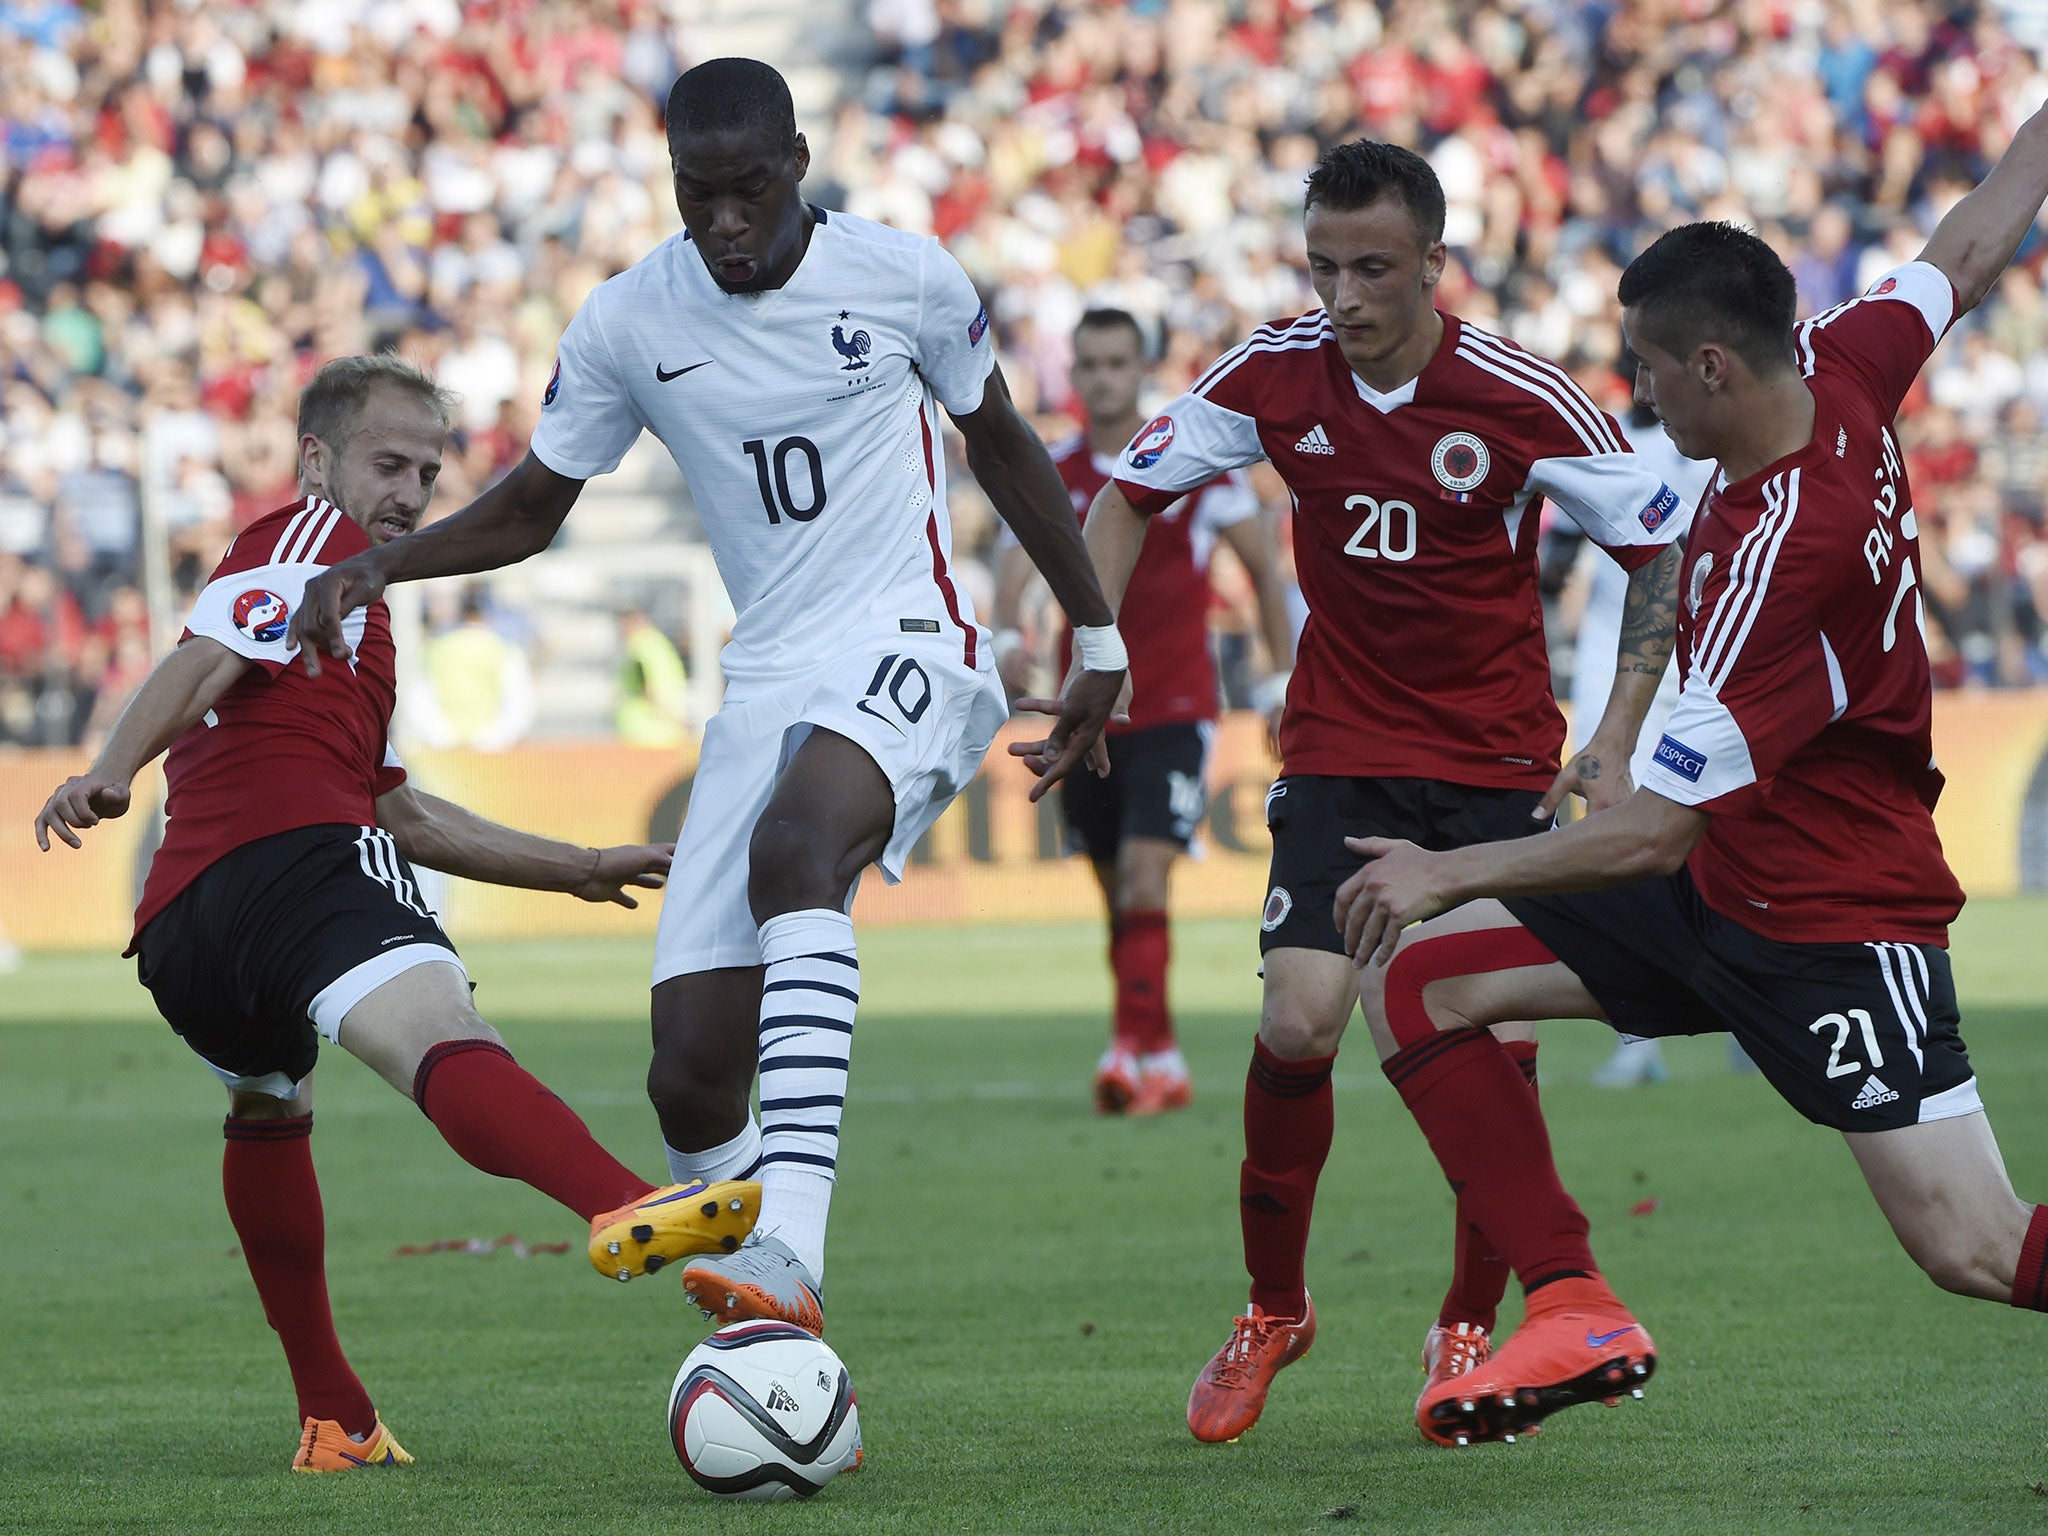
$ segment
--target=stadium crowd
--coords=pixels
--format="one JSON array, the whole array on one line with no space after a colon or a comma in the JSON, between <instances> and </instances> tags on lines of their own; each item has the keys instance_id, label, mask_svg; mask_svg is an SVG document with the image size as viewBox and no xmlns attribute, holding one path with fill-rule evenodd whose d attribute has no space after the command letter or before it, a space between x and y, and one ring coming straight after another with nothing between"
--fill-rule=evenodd
<instances>
[{"instance_id":1,"label":"stadium crowd","mask_svg":"<svg viewBox=\"0 0 2048 1536\"><path fill-rule=\"evenodd\" d=\"M690 54L689 0L371 0L348 8L296 0L0 0L0 742L74 742L102 726L149 660L144 518L162 529L175 588L189 592L238 525L290 498L295 390L324 357L391 344L427 363L464 403L439 502L452 509L522 453L559 331L585 291L675 229L658 102ZM1792 260L1807 311L1825 310L1907 255L2048 91L2048 70L1990 5L1798 0L864 0L876 54L838 111L809 185L816 201L943 236L989 294L1012 386L1050 434L1071 425L1067 334L1084 305L1121 304L1163 339L1160 388L1172 391L1257 322L1313 304L1298 250L1301 181L1321 145L1363 133L1425 148L1449 195L1447 306L1567 362L1619 414L1628 410L1613 286L1627 257L1667 224L1700 216L1752 221ZM1942 683L1997 686L2048 680L2048 309L2038 240L1986 306L1945 346L1900 422L1922 521L1928 635ZM968 566L994 531L961 466L956 520Z\"/></svg>"}]
</instances>

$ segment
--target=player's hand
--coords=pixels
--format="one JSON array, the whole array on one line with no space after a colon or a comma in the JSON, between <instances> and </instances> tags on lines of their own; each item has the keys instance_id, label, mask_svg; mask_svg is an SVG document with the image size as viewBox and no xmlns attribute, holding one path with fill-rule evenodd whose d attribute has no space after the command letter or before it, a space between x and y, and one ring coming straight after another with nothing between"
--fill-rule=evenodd
<instances>
[{"instance_id":1,"label":"player's hand","mask_svg":"<svg viewBox=\"0 0 2048 1536\"><path fill-rule=\"evenodd\" d=\"M1016 709L1057 716L1047 736L1037 741L1011 743L1009 753L1023 759L1038 778L1028 797L1034 804L1055 784L1075 770L1084 760L1099 777L1107 774L1109 767L1108 747L1101 734L1108 723L1128 724L1129 677L1122 671L1113 672L1077 671L1070 679L1060 699L1023 698L1016 701Z\"/></svg>"},{"instance_id":2,"label":"player's hand","mask_svg":"<svg viewBox=\"0 0 2048 1536\"><path fill-rule=\"evenodd\" d=\"M35 821L34 828L40 850L49 851L51 833L74 848L83 848L75 829L95 827L101 820L119 818L130 809L131 795L129 784L103 772L92 771L68 779L54 792Z\"/></svg>"},{"instance_id":3,"label":"player's hand","mask_svg":"<svg viewBox=\"0 0 2048 1536\"><path fill-rule=\"evenodd\" d=\"M1453 905L1441 885L1438 872L1442 855L1428 852L1409 842L1387 839L1346 837L1345 845L1369 861L1337 889L1333 916L1355 967L1389 962L1403 930L1411 924L1437 915Z\"/></svg>"},{"instance_id":4,"label":"player's hand","mask_svg":"<svg viewBox=\"0 0 2048 1536\"><path fill-rule=\"evenodd\" d=\"M343 621L351 612L365 608L382 596L387 582L367 553L349 558L321 572L307 583L299 607L290 620L287 643L298 648L309 676L321 675L323 655L346 661L354 654L343 634Z\"/></svg>"},{"instance_id":5,"label":"player's hand","mask_svg":"<svg viewBox=\"0 0 2048 1536\"><path fill-rule=\"evenodd\" d=\"M1275 762L1284 762L1284 755L1281 748L1281 729L1284 713L1284 703L1274 705L1263 712L1266 743L1270 755Z\"/></svg>"},{"instance_id":6,"label":"player's hand","mask_svg":"<svg viewBox=\"0 0 2048 1536\"><path fill-rule=\"evenodd\" d=\"M597 850L597 857L588 875L572 892L578 899L595 903L611 902L635 910L639 904L626 888L657 890L662 888L674 854L674 843L656 845L623 845Z\"/></svg>"},{"instance_id":7,"label":"player's hand","mask_svg":"<svg viewBox=\"0 0 2048 1536\"><path fill-rule=\"evenodd\" d=\"M1569 794L1578 794L1584 801L1589 815L1619 804L1633 794L1635 788L1629 766L1629 754L1597 737L1565 764L1533 814L1536 819L1546 822L1552 818Z\"/></svg>"}]
</instances>

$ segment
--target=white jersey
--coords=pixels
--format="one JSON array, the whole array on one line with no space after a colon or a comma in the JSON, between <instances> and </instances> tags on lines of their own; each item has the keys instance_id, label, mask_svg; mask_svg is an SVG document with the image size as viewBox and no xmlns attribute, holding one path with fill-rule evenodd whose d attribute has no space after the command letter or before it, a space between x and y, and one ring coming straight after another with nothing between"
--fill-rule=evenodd
<instances>
[{"instance_id":1,"label":"white jersey","mask_svg":"<svg viewBox=\"0 0 2048 1536\"><path fill-rule=\"evenodd\" d=\"M1571 691L1573 737L1583 747L1603 715L1613 684L1629 575L1615 561L1595 555L1592 559L1591 589L1577 639ZM1630 419L1621 425L1634 453L1643 458L1681 499L1687 511L1696 508L1714 472L1713 462L1689 459L1679 454L1659 422L1638 426ZM1680 668L1675 657L1667 668L1640 732L1631 768L1639 784L1680 694Z\"/></svg>"},{"instance_id":2,"label":"white jersey","mask_svg":"<svg viewBox=\"0 0 2048 1536\"><path fill-rule=\"evenodd\" d=\"M582 480L614 469L644 427L661 439L686 477L738 618L721 664L736 696L804 674L836 658L849 634L865 630L954 635L971 670L982 649L968 593L953 579L938 404L957 416L977 409L994 362L986 312L964 270L937 242L837 211L816 210L808 247L791 279L778 290L732 295L718 286L685 233L591 292L562 337L530 451L555 473Z\"/></svg>"}]
</instances>

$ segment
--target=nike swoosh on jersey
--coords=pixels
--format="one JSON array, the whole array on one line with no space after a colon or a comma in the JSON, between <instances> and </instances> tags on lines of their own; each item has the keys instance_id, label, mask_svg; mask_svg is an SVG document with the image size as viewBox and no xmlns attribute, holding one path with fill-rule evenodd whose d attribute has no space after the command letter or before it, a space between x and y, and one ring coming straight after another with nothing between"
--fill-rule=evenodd
<instances>
[{"instance_id":1,"label":"nike swoosh on jersey","mask_svg":"<svg viewBox=\"0 0 2048 1536\"><path fill-rule=\"evenodd\" d=\"M672 371L665 371L658 362L655 371L658 382L667 383L687 373L707 365L714 360L709 359Z\"/></svg>"},{"instance_id":2,"label":"nike swoosh on jersey","mask_svg":"<svg viewBox=\"0 0 2048 1536\"><path fill-rule=\"evenodd\" d=\"M1605 1334L1597 1335L1589 1331L1586 1336L1586 1343L1589 1348L1601 1348L1629 1332L1634 1330L1636 1325L1631 1324Z\"/></svg>"}]
</instances>

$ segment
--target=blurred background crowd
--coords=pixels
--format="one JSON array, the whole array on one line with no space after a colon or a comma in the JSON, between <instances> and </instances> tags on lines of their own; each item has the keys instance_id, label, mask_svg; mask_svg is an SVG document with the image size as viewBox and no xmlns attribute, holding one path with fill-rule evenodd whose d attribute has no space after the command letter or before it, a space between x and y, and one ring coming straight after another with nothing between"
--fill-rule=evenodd
<instances>
[{"instance_id":1,"label":"blurred background crowd","mask_svg":"<svg viewBox=\"0 0 2048 1536\"><path fill-rule=\"evenodd\" d=\"M676 229L658 106L675 74L725 41L697 0L0 0L0 743L70 744L103 728L236 528L292 498L294 393L321 359L395 345L432 367L463 403L436 510L452 511L522 453L561 328L586 291ZM1322 145L1364 133L1428 153L1450 197L1444 306L1564 361L1619 415L1628 409L1613 291L1622 264L1662 227L1698 216L1753 222L1791 261L1808 312L1836 304L1906 256L2048 93L2048 7L1823 0L831 0L846 13L839 102L812 116L813 200L943 237L987 293L1012 387L1049 437L1073 427L1067 335L1084 306L1116 303L1153 329L1163 397L1260 321L1312 306L1298 236L1302 180ZM1986 305L1944 345L1900 422L1921 517L1929 642L1944 686L2009 686L2048 679L2047 318L2037 240ZM411 725L427 739L499 745L548 726L549 607L482 585L428 604L434 645ZM677 617L639 592L618 602L616 728L635 739L671 741L683 718ZM987 504L958 465L955 523L965 575L986 600ZM1227 568L1219 571L1218 636L1241 650L1251 611ZM647 536L687 537L684 513Z\"/></svg>"}]
</instances>

